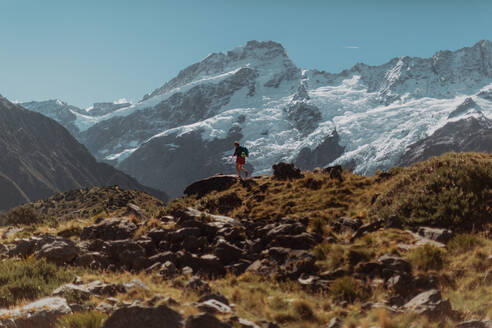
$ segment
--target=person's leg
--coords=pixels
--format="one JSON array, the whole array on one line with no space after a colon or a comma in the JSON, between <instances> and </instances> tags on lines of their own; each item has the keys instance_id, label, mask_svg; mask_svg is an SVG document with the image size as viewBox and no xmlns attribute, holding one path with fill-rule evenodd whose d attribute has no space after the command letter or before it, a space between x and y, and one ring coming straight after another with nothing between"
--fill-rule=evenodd
<instances>
[{"instance_id":1,"label":"person's leg","mask_svg":"<svg viewBox=\"0 0 492 328\"><path fill-rule=\"evenodd\" d=\"M236 167L237 173L239 178L241 178L241 173L242 165L240 163L236 163Z\"/></svg>"}]
</instances>

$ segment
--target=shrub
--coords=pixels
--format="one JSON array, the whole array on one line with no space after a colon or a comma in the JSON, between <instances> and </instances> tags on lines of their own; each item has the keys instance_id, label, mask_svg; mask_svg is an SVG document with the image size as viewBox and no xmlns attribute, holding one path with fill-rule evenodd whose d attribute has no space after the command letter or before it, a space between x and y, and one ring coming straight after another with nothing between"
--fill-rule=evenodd
<instances>
[{"instance_id":1,"label":"shrub","mask_svg":"<svg viewBox=\"0 0 492 328\"><path fill-rule=\"evenodd\" d=\"M312 309L311 305L304 301L297 301L293 302L292 306L292 310L294 317L298 318L299 320L306 321L313 321L317 320Z\"/></svg>"},{"instance_id":2,"label":"shrub","mask_svg":"<svg viewBox=\"0 0 492 328\"><path fill-rule=\"evenodd\" d=\"M487 154L463 153L459 154L450 153L414 165L410 167L396 170L397 174L388 182L387 191L378 197L371 209L371 214L385 218L394 215L401 218L404 224L411 226L422 225L430 225L444 227L452 227L459 230L469 230L488 222L492 216L492 209L489 205L492 200L492 156Z\"/></svg>"},{"instance_id":3,"label":"shrub","mask_svg":"<svg viewBox=\"0 0 492 328\"><path fill-rule=\"evenodd\" d=\"M103 313L95 311L89 312L84 312L65 315L59 318L56 325L57 328L100 328L107 317L107 315Z\"/></svg>"},{"instance_id":4,"label":"shrub","mask_svg":"<svg viewBox=\"0 0 492 328\"><path fill-rule=\"evenodd\" d=\"M431 270L439 270L443 267L445 259L445 254L443 250L437 247L432 245L426 244L426 245L416 248L412 250L408 253L407 257L409 261L415 268L426 271Z\"/></svg>"},{"instance_id":5,"label":"shrub","mask_svg":"<svg viewBox=\"0 0 492 328\"><path fill-rule=\"evenodd\" d=\"M323 234L326 223L324 218L317 217L310 220L309 225L312 231L319 234Z\"/></svg>"},{"instance_id":6,"label":"shrub","mask_svg":"<svg viewBox=\"0 0 492 328\"><path fill-rule=\"evenodd\" d=\"M330 289L331 293L335 299L350 302L354 301L362 296L362 291L358 281L351 277L345 276L334 280L332 284Z\"/></svg>"},{"instance_id":7,"label":"shrub","mask_svg":"<svg viewBox=\"0 0 492 328\"><path fill-rule=\"evenodd\" d=\"M58 268L56 265L46 262L44 259L40 260L31 259L21 260L8 259L1 262L0 267L0 306L5 307L14 305L21 300L33 300L48 295L57 287L72 280L74 276L74 273L63 267Z\"/></svg>"},{"instance_id":8,"label":"shrub","mask_svg":"<svg viewBox=\"0 0 492 328\"><path fill-rule=\"evenodd\" d=\"M458 234L448 242L447 247L450 252L455 253L461 253L469 251L475 249L475 248L484 244L482 240L478 236L471 234Z\"/></svg>"},{"instance_id":9,"label":"shrub","mask_svg":"<svg viewBox=\"0 0 492 328\"><path fill-rule=\"evenodd\" d=\"M19 206L2 215L1 222L2 225L21 225L38 224L44 222L44 217L35 212L31 207Z\"/></svg>"}]
</instances>

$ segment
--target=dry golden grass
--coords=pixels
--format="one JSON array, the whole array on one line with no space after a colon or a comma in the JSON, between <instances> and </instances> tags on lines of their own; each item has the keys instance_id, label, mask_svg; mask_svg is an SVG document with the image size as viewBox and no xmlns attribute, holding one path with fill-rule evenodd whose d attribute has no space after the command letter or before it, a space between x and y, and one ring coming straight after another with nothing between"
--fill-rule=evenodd
<instances>
[{"instance_id":1,"label":"dry golden grass","mask_svg":"<svg viewBox=\"0 0 492 328\"><path fill-rule=\"evenodd\" d=\"M305 172L305 178L289 181L279 181L267 176L248 179L246 183L238 183L228 190L209 194L201 199L186 197L174 200L164 208L153 202L139 204L150 218L137 231L137 237L156 227L172 228L172 224L161 221L160 217L178 208L189 206L212 213L250 219L289 217L309 220L309 229L326 235L333 234L328 223L342 216L357 217L366 222L376 218L397 214L403 217L405 223L411 226L415 222L421 222L428 210L434 208L441 214L429 217L442 223L442 214L448 210L445 204L434 204L442 199L434 195L424 196L422 191L428 194L431 187L439 186L448 195L456 195L458 189L446 188L446 184L452 186L456 177L463 188L471 187L466 177L471 171L471 178L481 177L483 183L488 183L482 176L488 174L492 156L479 154L448 154L408 168L397 168L386 174L378 174L373 177L364 177L347 172L343 173L344 182L330 179L328 174ZM364 302L378 303L388 298L388 291L379 284L353 280L347 277L337 280L332 289L322 293L307 292L295 281L279 282L271 278L247 273L238 277L230 276L210 281L211 289L225 295L233 305L237 316L255 321L262 319L278 322L281 327L296 328L324 327L334 316L343 319L343 327L380 327L384 328L423 327L454 327L457 322L447 321L439 323L409 314L394 314L381 309L361 311ZM334 234L341 242L337 244L321 243L312 250L322 271L344 268L349 270L359 261L372 261L387 253L396 254L412 262L415 274L436 274L443 296L449 298L454 309L460 311L466 319L492 317L492 271L492 261L488 259L492 252L492 241L483 234L470 230L466 233L457 235L443 250L427 247L406 250L401 244L410 245L416 243L411 234L399 229L381 229L349 242L350 233ZM85 270L79 273L85 281L126 282L138 278L149 287L149 291L138 289L116 296L120 301L148 300L157 295L173 297L180 305L171 305L185 316L198 312L193 304L200 296L183 288L189 277L181 276L166 280L156 274ZM32 233L58 233L62 231L81 229L99 217L120 216L125 209L98 208L98 212L80 220L48 222L27 226L25 231L12 235L10 239ZM467 202L465 212L453 207L453 223L465 217L469 220L472 207ZM474 201L488 199L488 191L485 187L485 193L465 198ZM489 209L481 203L479 207L482 220ZM143 223L138 217L130 216L135 223ZM424 199L425 206L419 207L419 199ZM404 212L409 203L413 211ZM102 299L94 298L90 302L98 302ZM99 199L94 206L99 206Z\"/></svg>"},{"instance_id":2,"label":"dry golden grass","mask_svg":"<svg viewBox=\"0 0 492 328\"><path fill-rule=\"evenodd\" d=\"M221 192L213 192L198 200L194 198L186 197L171 201L168 207L170 209L185 206L193 206L212 213L250 219L263 218L275 218L288 216L295 218L303 218L308 217L311 221L320 220L325 223L342 216L365 217L372 198L378 191L377 177L364 177L347 172L343 173L344 181L340 182L331 178L325 173L304 172L305 177L300 179L282 181L276 180L269 176L262 176L250 179L247 183L237 183L228 190ZM242 201L235 207L220 205L226 202L220 200L230 198L232 194ZM315 188L312 181L316 181Z\"/></svg>"}]
</instances>

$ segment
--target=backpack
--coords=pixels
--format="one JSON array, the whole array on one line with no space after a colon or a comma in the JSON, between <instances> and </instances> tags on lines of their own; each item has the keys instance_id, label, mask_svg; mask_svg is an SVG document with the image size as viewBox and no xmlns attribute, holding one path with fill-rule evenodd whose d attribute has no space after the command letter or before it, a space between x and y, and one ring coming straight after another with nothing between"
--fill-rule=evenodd
<instances>
[{"instance_id":1,"label":"backpack","mask_svg":"<svg viewBox=\"0 0 492 328\"><path fill-rule=\"evenodd\" d=\"M249 152L247 148L245 147L241 147L241 156L243 157L247 157L249 156Z\"/></svg>"}]
</instances>

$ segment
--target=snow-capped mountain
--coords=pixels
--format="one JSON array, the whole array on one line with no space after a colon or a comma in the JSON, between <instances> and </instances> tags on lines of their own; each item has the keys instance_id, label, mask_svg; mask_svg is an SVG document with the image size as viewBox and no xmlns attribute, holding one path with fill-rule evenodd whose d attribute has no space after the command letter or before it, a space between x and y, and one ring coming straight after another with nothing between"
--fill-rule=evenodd
<instances>
[{"instance_id":1,"label":"snow-capped mountain","mask_svg":"<svg viewBox=\"0 0 492 328\"><path fill-rule=\"evenodd\" d=\"M338 163L354 167L359 173L370 174L377 169L384 169L400 163L403 154L409 158L414 144L430 136L449 123L465 120L474 115L480 115L487 120L492 114L492 42L485 41L454 51L438 51L432 58L399 57L379 66L360 64L336 74L315 70L300 69L290 60L284 48L279 43L251 41L245 45L224 53L213 54L181 71L177 76L154 91L144 96L140 102L92 115L85 113L74 114L73 125L79 130L75 134L98 159L108 161L134 176L142 183L165 190L174 195L180 194L187 183L206 175L233 170L232 164L226 162L232 151L232 142L238 138L250 151L249 165L257 173L267 173L276 161L293 161L305 168Z\"/></svg>"}]
</instances>

